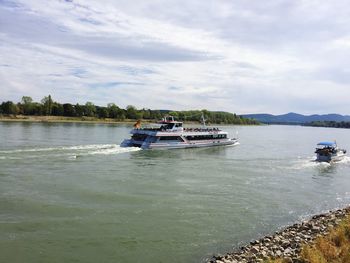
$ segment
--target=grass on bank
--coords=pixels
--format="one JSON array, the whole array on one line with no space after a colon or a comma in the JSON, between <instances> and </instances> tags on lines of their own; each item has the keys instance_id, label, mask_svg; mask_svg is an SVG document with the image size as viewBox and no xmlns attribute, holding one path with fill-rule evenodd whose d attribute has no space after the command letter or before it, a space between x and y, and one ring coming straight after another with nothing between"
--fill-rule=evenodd
<instances>
[{"instance_id":1,"label":"grass on bank","mask_svg":"<svg viewBox=\"0 0 350 263\"><path fill-rule=\"evenodd\" d=\"M79 117L61 116L54 116L50 115L50 116L44 115L46 116L28 115L4 115L0 114L0 121L7 122L50 122L57 123L61 122L78 123L97 123L114 124L125 123L130 124L134 124L138 119L122 119L122 120L110 118L104 118L83 116ZM257 122L253 124L247 123L227 123L229 124L222 123L218 123L212 122L214 123L206 123L210 126L217 125L261 125ZM140 119L143 124L155 123L159 121L159 119ZM199 125L199 121L189 120L184 122L187 124L192 124Z\"/></svg>"},{"instance_id":2,"label":"grass on bank","mask_svg":"<svg viewBox=\"0 0 350 263\"><path fill-rule=\"evenodd\" d=\"M136 120L129 119L119 120L108 118L86 117L87 116L79 117L57 116L39 116L27 115L5 116L0 114L0 121L17 122L73 122L94 123L135 123ZM143 120L144 123L148 123L152 121L150 120Z\"/></svg>"},{"instance_id":3,"label":"grass on bank","mask_svg":"<svg viewBox=\"0 0 350 263\"><path fill-rule=\"evenodd\" d=\"M335 228L327 235L322 237L318 237L312 245L304 245L301 252L301 258L303 262L314 263L350 263L350 216L348 216ZM284 263L288 261L282 259L277 259L266 261L269 263Z\"/></svg>"}]
</instances>

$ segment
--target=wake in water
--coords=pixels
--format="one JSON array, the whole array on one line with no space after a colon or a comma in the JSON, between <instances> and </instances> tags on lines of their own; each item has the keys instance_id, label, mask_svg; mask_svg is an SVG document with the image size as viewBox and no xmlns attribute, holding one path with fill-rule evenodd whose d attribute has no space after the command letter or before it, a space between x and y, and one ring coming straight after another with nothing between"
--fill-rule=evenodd
<instances>
[{"instance_id":1,"label":"wake in water","mask_svg":"<svg viewBox=\"0 0 350 263\"><path fill-rule=\"evenodd\" d=\"M32 148L26 148L0 151L0 160L11 159L20 159L43 158L66 157L69 159L76 159L77 157L93 155L110 155L131 152L139 151L141 149L136 147L131 147L125 148L115 144L94 144L90 145L63 146L40 148L36 147Z\"/></svg>"},{"instance_id":2,"label":"wake in water","mask_svg":"<svg viewBox=\"0 0 350 263\"><path fill-rule=\"evenodd\" d=\"M339 165L350 164L350 158L349 156L345 156L342 160L332 163L325 162L321 162L315 161L315 156L311 157L308 157L304 159L301 159L301 158L297 161L295 163L291 168L294 169L298 169L315 168L326 169L334 165L341 164Z\"/></svg>"}]
</instances>

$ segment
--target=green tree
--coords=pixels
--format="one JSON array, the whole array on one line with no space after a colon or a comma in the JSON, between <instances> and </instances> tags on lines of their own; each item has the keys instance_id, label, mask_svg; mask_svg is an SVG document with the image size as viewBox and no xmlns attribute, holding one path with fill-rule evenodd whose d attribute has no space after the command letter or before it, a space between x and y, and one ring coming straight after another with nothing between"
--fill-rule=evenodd
<instances>
[{"instance_id":1,"label":"green tree","mask_svg":"<svg viewBox=\"0 0 350 263\"><path fill-rule=\"evenodd\" d=\"M126 116L125 110L121 109L120 109L118 113L118 118L116 119L123 121L121 120L125 120Z\"/></svg>"},{"instance_id":2,"label":"green tree","mask_svg":"<svg viewBox=\"0 0 350 263\"><path fill-rule=\"evenodd\" d=\"M59 103L55 102L54 102L52 106L52 115L57 116L63 116L64 112L63 105Z\"/></svg>"},{"instance_id":3,"label":"green tree","mask_svg":"<svg viewBox=\"0 0 350 263\"><path fill-rule=\"evenodd\" d=\"M18 108L16 104L15 104L11 101L6 101L8 102L3 102L1 105L2 110L4 114L13 115L19 114L18 113L19 109Z\"/></svg>"},{"instance_id":4,"label":"green tree","mask_svg":"<svg viewBox=\"0 0 350 263\"><path fill-rule=\"evenodd\" d=\"M179 116L179 112L175 111L171 111L170 113L169 111L169 115L173 116L176 120L180 120Z\"/></svg>"},{"instance_id":5,"label":"green tree","mask_svg":"<svg viewBox=\"0 0 350 263\"><path fill-rule=\"evenodd\" d=\"M109 103L107 106L108 114L109 117L114 119L118 119L120 116L120 108L113 103Z\"/></svg>"},{"instance_id":6,"label":"green tree","mask_svg":"<svg viewBox=\"0 0 350 263\"><path fill-rule=\"evenodd\" d=\"M23 96L21 101L22 105L23 113L25 115L30 115L34 114L33 109L34 111L34 107L32 98L28 96Z\"/></svg>"},{"instance_id":7,"label":"green tree","mask_svg":"<svg viewBox=\"0 0 350 263\"><path fill-rule=\"evenodd\" d=\"M96 106L97 117L98 116L100 118L108 118L108 109L105 107L100 107Z\"/></svg>"},{"instance_id":8,"label":"green tree","mask_svg":"<svg viewBox=\"0 0 350 263\"><path fill-rule=\"evenodd\" d=\"M66 116L75 116L76 112L75 114L75 109L73 105L68 103L64 103L66 104L63 104L63 113L64 111L63 115Z\"/></svg>"},{"instance_id":9,"label":"green tree","mask_svg":"<svg viewBox=\"0 0 350 263\"><path fill-rule=\"evenodd\" d=\"M151 115L151 114L149 109L143 109L142 112L143 112L142 116L143 114L143 119L150 119Z\"/></svg>"},{"instance_id":10,"label":"green tree","mask_svg":"<svg viewBox=\"0 0 350 263\"><path fill-rule=\"evenodd\" d=\"M29 96L23 96L21 101L23 105L24 104L31 104L33 101L31 97Z\"/></svg>"},{"instance_id":11,"label":"green tree","mask_svg":"<svg viewBox=\"0 0 350 263\"><path fill-rule=\"evenodd\" d=\"M43 104L43 109L44 115L51 115L52 113L52 109L53 101L51 97L51 95L47 96L46 96L41 100L42 106Z\"/></svg>"},{"instance_id":12,"label":"green tree","mask_svg":"<svg viewBox=\"0 0 350 263\"><path fill-rule=\"evenodd\" d=\"M35 115L40 116L44 114L43 109L43 107L41 103L34 102L33 105L33 115Z\"/></svg>"},{"instance_id":13,"label":"green tree","mask_svg":"<svg viewBox=\"0 0 350 263\"><path fill-rule=\"evenodd\" d=\"M83 105L79 105L78 102L75 106L75 113L77 117L81 117L84 116L85 112L85 106Z\"/></svg>"},{"instance_id":14,"label":"green tree","mask_svg":"<svg viewBox=\"0 0 350 263\"><path fill-rule=\"evenodd\" d=\"M92 117L95 116L96 112L96 108L94 104L91 102L86 102L85 107L85 112L86 116Z\"/></svg>"},{"instance_id":15,"label":"green tree","mask_svg":"<svg viewBox=\"0 0 350 263\"><path fill-rule=\"evenodd\" d=\"M162 118L162 115L160 111L158 110L152 110L150 113L150 117L151 119L155 119L157 120Z\"/></svg>"},{"instance_id":16,"label":"green tree","mask_svg":"<svg viewBox=\"0 0 350 263\"><path fill-rule=\"evenodd\" d=\"M134 106L130 105L128 105L126 109L126 117L129 119L138 119L139 116L137 110Z\"/></svg>"}]
</instances>

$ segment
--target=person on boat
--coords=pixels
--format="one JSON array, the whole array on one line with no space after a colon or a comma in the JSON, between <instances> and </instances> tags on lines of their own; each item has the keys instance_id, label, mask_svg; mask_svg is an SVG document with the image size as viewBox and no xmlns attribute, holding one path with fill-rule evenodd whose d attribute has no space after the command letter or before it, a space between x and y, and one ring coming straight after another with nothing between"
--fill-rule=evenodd
<instances>
[{"instance_id":1,"label":"person on boat","mask_svg":"<svg viewBox=\"0 0 350 263\"><path fill-rule=\"evenodd\" d=\"M141 120L137 120L137 122L133 125L135 129L140 129L141 127Z\"/></svg>"}]
</instances>

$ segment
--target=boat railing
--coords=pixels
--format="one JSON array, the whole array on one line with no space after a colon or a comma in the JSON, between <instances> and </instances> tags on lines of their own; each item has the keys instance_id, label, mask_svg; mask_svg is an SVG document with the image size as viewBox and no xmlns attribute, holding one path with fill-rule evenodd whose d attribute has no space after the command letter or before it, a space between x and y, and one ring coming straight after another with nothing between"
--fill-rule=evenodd
<instances>
[{"instance_id":1,"label":"boat railing","mask_svg":"<svg viewBox=\"0 0 350 263\"><path fill-rule=\"evenodd\" d=\"M222 131L218 128L184 128L184 131L189 132L217 132Z\"/></svg>"},{"instance_id":2,"label":"boat railing","mask_svg":"<svg viewBox=\"0 0 350 263\"><path fill-rule=\"evenodd\" d=\"M161 128L154 128L148 127L150 128L146 127L144 128L134 128L134 130L138 130L143 131L141 130L148 131L161 131Z\"/></svg>"},{"instance_id":3,"label":"boat railing","mask_svg":"<svg viewBox=\"0 0 350 263\"><path fill-rule=\"evenodd\" d=\"M154 131L169 132L177 132L181 129L167 129L160 127L162 128L134 128L134 130L143 131Z\"/></svg>"}]
</instances>

